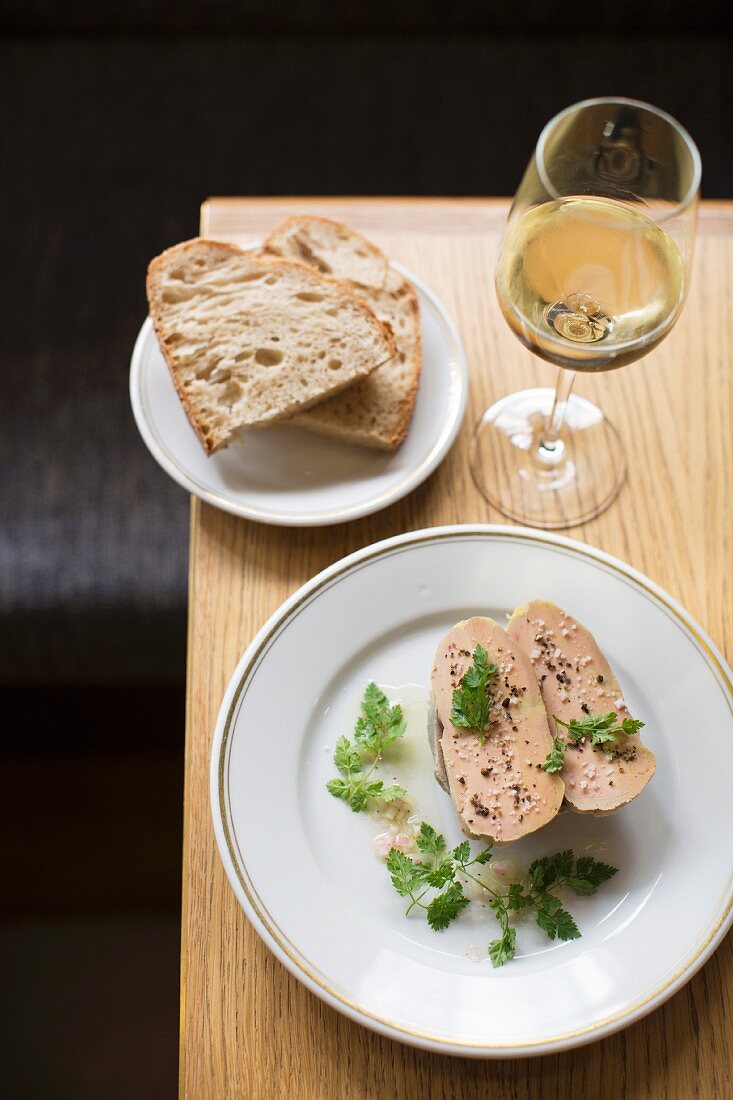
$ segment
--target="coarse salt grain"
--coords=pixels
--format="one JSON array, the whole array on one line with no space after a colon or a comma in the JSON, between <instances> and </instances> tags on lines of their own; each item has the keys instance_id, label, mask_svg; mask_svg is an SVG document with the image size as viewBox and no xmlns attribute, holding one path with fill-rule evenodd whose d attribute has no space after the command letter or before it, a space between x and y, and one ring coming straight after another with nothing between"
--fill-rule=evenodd
<instances>
[{"instance_id":1,"label":"coarse salt grain","mask_svg":"<svg viewBox=\"0 0 733 1100\"><path fill-rule=\"evenodd\" d=\"M580 789L584 791L586 791L588 787L588 781L583 779L580 783Z\"/></svg>"},{"instance_id":2,"label":"coarse salt grain","mask_svg":"<svg viewBox=\"0 0 733 1100\"><path fill-rule=\"evenodd\" d=\"M539 649L535 647L530 653L530 657L532 660L536 660L540 657L541 653Z\"/></svg>"}]
</instances>

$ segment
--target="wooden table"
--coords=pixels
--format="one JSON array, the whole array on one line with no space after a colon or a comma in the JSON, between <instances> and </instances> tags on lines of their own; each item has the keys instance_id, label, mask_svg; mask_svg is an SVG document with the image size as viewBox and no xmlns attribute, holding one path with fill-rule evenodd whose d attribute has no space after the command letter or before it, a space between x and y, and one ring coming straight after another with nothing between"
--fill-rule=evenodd
<instances>
[{"instance_id":1,"label":"wooden table","mask_svg":"<svg viewBox=\"0 0 733 1100\"><path fill-rule=\"evenodd\" d=\"M468 413L456 446L438 471L410 497L375 516L333 528L296 530L272 528L239 520L192 501L184 834L180 1093L187 1098L411 1100L419 1098L522 1100L646 1098L725 1100L733 1095L733 955L730 938L685 989L652 1016L610 1039L564 1055L500 1062L469 1061L424 1053L382 1038L337 1014L301 986L264 947L235 901L216 852L208 800L209 747L219 703L234 666L252 635L287 595L327 564L366 544L406 530L447 523L503 520L481 499L470 478L467 452L471 427L484 407L501 395L527 385L552 384L553 368L535 365L500 318L492 277L498 236L508 206L501 200L297 199L212 200L202 207L203 234L240 243L255 239L288 213L310 211L342 218L372 238L434 289L454 316L464 339L472 378ZM731 586L733 435L733 206L709 203L702 210L696 272L684 316L670 337L645 360L611 375L579 379L578 392L600 402L616 423L628 451L629 477L619 499L604 515L570 533L624 559L650 576L683 603L731 658L733 651L733 590Z\"/></svg>"}]
</instances>

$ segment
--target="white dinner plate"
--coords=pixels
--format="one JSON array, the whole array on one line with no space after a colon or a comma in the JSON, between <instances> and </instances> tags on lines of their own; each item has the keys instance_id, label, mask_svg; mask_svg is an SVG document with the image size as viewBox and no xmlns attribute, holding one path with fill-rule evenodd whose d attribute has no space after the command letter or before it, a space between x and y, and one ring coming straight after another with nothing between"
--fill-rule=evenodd
<instances>
[{"instance_id":1,"label":"white dinner plate","mask_svg":"<svg viewBox=\"0 0 733 1100\"><path fill-rule=\"evenodd\" d=\"M460 428L466 405L468 378L464 349L454 323L438 298L417 278L395 263L410 281L419 297L423 346L422 375L408 437L396 453L379 452L284 426L248 432L225 450L207 458L184 413L157 342L150 318L142 326L132 356L130 378L131 402L137 426L151 454L176 482L193 494L226 511L260 522L289 526L321 526L355 519L383 508L406 495L425 480L448 452Z\"/></svg>"},{"instance_id":2,"label":"white dinner plate","mask_svg":"<svg viewBox=\"0 0 733 1100\"><path fill-rule=\"evenodd\" d=\"M530 1055L570 1048L611 1033L642 1017L678 990L715 950L731 923L733 803L733 698L730 669L712 643L678 604L644 576L604 553L560 536L501 526L442 527L403 535L366 548L326 569L289 598L262 629L242 657L222 702L211 755L211 791L214 825L222 860L239 902L265 942L292 973L336 1009L385 1035L433 1050L484 1057ZM336 738L351 733L364 687L371 678L386 688L412 684L411 699L426 699L436 643L453 622L477 612L497 619L534 596L553 600L592 629L618 674L631 712L645 721L644 740L657 756L657 774L636 801L604 819L564 812L535 835L500 850L523 862L568 847L614 864L620 871L592 897L568 901L583 936L574 942L550 942L531 921L518 927L518 957L495 971L487 959L487 942L497 934L494 919L467 911L444 932L434 933L420 917L408 917L371 845L379 827L368 813L356 814L326 791ZM408 784L421 816L440 828L454 845L461 837L449 797L436 785L423 733L405 754Z\"/></svg>"}]
</instances>

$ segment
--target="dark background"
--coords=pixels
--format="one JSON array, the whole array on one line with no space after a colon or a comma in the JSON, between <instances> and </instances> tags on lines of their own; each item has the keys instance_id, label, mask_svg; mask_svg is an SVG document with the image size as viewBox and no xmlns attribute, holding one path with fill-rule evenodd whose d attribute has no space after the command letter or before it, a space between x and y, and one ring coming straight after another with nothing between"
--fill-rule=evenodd
<instances>
[{"instance_id":1,"label":"dark background","mask_svg":"<svg viewBox=\"0 0 733 1100\"><path fill-rule=\"evenodd\" d=\"M188 499L155 465L136 434L127 397L128 356L145 313L144 276L147 261L163 247L197 233L199 204L210 194L340 194L493 195L513 192L542 124L558 109L590 95L619 94L648 100L678 116L701 145L705 197L733 197L730 5L672 0L592 6L537 0L426 0L316 0L200 0L5 2L0 3L0 98L2 270L0 553L0 673L6 722L2 746L0 956L6 1015L0 1091L11 1097L165 1097L176 1089L184 674Z\"/></svg>"}]
</instances>

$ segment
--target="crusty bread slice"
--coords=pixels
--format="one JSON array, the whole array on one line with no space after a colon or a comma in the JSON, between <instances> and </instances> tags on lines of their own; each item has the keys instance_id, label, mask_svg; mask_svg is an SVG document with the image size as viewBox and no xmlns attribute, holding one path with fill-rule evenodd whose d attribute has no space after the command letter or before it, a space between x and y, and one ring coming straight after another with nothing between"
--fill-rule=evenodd
<instances>
[{"instance_id":1,"label":"crusty bread slice","mask_svg":"<svg viewBox=\"0 0 733 1100\"><path fill-rule=\"evenodd\" d=\"M318 217L297 216L287 220L273 231L264 243L263 254L299 259L348 283L356 294L367 302L377 316L393 330L398 354L367 378L339 394L292 418L291 423L316 432L382 450L395 450L405 439L414 407L421 369L421 334L418 299L411 285L375 246L342 224Z\"/></svg>"},{"instance_id":2,"label":"crusty bread slice","mask_svg":"<svg viewBox=\"0 0 733 1100\"><path fill-rule=\"evenodd\" d=\"M227 446L239 429L265 426L286 418L365 377L397 352L390 330L348 286L320 275L301 263L249 253L229 244L195 238L167 250L152 261L148 269L147 288L150 310L158 340L185 411L208 454Z\"/></svg>"},{"instance_id":3,"label":"crusty bread slice","mask_svg":"<svg viewBox=\"0 0 733 1100\"><path fill-rule=\"evenodd\" d=\"M264 251L308 264L324 274L368 288L383 288L388 277L389 265L387 258L378 248L342 223L316 216L294 216L281 223L270 235L265 242Z\"/></svg>"}]
</instances>

